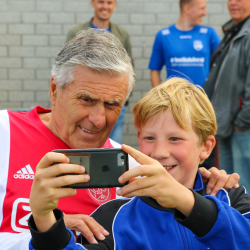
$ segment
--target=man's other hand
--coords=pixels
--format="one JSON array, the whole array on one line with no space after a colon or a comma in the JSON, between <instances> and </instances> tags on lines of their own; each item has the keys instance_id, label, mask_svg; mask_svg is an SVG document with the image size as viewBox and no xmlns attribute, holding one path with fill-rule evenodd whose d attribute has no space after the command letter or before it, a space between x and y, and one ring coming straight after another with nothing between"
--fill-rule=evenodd
<instances>
[{"instance_id":1,"label":"man's other hand","mask_svg":"<svg viewBox=\"0 0 250 250\"><path fill-rule=\"evenodd\" d=\"M215 167L213 167L208 170L204 167L200 167L199 170L205 184L207 184L207 194L211 195L216 196L220 189L223 188L235 188L239 187L238 180L239 182L240 176L236 173L234 173L230 175L227 174L225 170L220 170Z\"/></svg>"},{"instance_id":2,"label":"man's other hand","mask_svg":"<svg viewBox=\"0 0 250 250\"><path fill-rule=\"evenodd\" d=\"M107 236L110 234L104 228L91 217L87 215L82 214L78 214L72 215L64 214L64 220L66 227L72 230L73 232L76 231L80 232L87 240L90 243L98 243L95 238L99 240L104 240L106 235Z\"/></svg>"}]
</instances>

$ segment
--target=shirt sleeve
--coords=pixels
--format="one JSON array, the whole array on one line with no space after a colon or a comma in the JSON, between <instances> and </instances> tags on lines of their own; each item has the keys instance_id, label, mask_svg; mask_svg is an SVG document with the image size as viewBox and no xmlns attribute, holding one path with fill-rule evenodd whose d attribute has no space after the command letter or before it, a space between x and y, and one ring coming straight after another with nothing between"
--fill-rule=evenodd
<instances>
[{"instance_id":1,"label":"shirt sleeve","mask_svg":"<svg viewBox=\"0 0 250 250\"><path fill-rule=\"evenodd\" d=\"M149 67L150 70L155 70L160 71L162 68L164 64L164 53L162 41L162 34L160 30L156 36L154 43L150 60Z\"/></svg>"},{"instance_id":2,"label":"shirt sleeve","mask_svg":"<svg viewBox=\"0 0 250 250\"><path fill-rule=\"evenodd\" d=\"M211 54L213 53L218 46L221 41L221 39L215 30L216 29L211 28L211 35L210 42Z\"/></svg>"},{"instance_id":3,"label":"shirt sleeve","mask_svg":"<svg viewBox=\"0 0 250 250\"><path fill-rule=\"evenodd\" d=\"M179 213L175 213L175 217L179 223L188 228L195 233L194 237L208 248L216 250L225 249L231 250L250 249L249 233L250 229L250 195L248 195L243 186L236 189L221 189L216 197L207 195L204 197L199 195L194 192L195 198L195 205L192 212L188 218L180 217Z\"/></svg>"}]
</instances>

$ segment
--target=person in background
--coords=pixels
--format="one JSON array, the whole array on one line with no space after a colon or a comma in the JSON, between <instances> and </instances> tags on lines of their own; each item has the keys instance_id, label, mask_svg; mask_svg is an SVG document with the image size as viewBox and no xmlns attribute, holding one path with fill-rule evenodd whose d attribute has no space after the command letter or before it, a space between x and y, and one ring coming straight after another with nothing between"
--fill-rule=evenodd
<instances>
[{"instance_id":1,"label":"person in background","mask_svg":"<svg viewBox=\"0 0 250 250\"><path fill-rule=\"evenodd\" d=\"M224 32L224 37L212 56L210 66L210 73L206 82L204 88L212 103L216 112L218 127L218 131L216 137L219 142L219 165L221 169L225 169L229 173L236 171L241 177L240 184L246 187L247 190L250 190L250 61L250 0L228 0L227 4L231 19L222 27Z\"/></svg>"},{"instance_id":2,"label":"person in background","mask_svg":"<svg viewBox=\"0 0 250 250\"><path fill-rule=\"evenodd\" d=\"M177 23L170 26L159 31L156 36L149 64L151 83L153 88L161 83L160 72L163 66L166 65L167 77L177 76L178 77L185 78L193 83L197 85L203 86L209 72L209 68L210 58L213 52L219 44L220 40L219 36L213 28L205 26L201 26L202 18L207 15L206 6L206 0L179 0L180 8L180 15Z\"/></svg>"},{"instance_id":3,"label":"person in background","mask_svg":"<svg viewBox=\"0 0 250 250\"><path fill-rule=\"evenodd\" d=\"M83 24L77 26L70 30L68 33L66 41L68 41L74 37L79 31L88 29L89 28L105 29L113 34L120 40L131 59L133 65L133 60L130 39L129 35L126 30L110 21L111 16L117 5L117 0L91 0L91 5L94 10L94 14L93 18L89 21ZM120 115L114 128L110 135L111 139L121 144L122 142L123 131L125 119L126 106L128 105L128 100L123 107L121 111Z\"/></svg>"},{"instance_id":4,"label":"person in background","mask_svg":"<svg viewBox=\"0 0 250 250\"><path fill-rule=\"evenodd\" d=\"M152 87L158 86L161 82L160 75L161 68L165 65L168 78L174 76L184 78L197 85L203 86L206 79L209 73L209 69L210 57L220 42L220 38L216 32L212 27L201 26L202 18L207 15L206 4L206 0L179 0L180 10L180 16L176 24L170 26L159 31L156 36L149 65ZM215 160L216 150L214 149L209 157L202 165L203 166L208 169L215 166Z\"/></svg>"}]
</instances>

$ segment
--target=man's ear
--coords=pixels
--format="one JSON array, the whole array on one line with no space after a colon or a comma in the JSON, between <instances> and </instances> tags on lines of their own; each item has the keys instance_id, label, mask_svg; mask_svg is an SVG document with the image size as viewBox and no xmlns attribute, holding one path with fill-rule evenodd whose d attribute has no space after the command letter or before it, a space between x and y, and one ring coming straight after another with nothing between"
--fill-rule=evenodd
<instances>
[{"instance_id":1,"label":"man's ear","mask_svg":"<svg viewBox=\"0 0 250 250\"><path fill-rule=\"evenodd\" d=\"M95 5L94 7L94 1L92 0L90 0L91 5L94 9Z\"/></svg>"},{"instance_id":2,"label":"man's ear","mask_svg":"<svg viewBox=\"0 0 250 250\"><path fill-rule=\"evenodd\" d=\"M206 142L204 143L203 148L200 154L200 159L203 160L207 159L211 153L216 143L215 137L211 135L210 134L207 138Z\"/></svg>"},{"instance_id":3,"label":"man's ear","mask_svg":"<svg viewBox=\"0 0 250 250\"><path fill-rule=\"evenodd\" d=\"M56 98L58 87L57 83L54 77L52 75L50 86L50 98L52 106L56 105L55 104Z\"/></svg>"}]
</instances>

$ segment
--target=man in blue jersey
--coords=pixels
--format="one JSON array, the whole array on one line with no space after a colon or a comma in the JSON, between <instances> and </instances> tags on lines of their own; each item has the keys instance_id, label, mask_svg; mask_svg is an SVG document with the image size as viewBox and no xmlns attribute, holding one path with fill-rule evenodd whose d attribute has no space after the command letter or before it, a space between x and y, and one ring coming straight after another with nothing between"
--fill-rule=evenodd
<instances>
[{"instance_id":1,"label":"man in blue jersey","mask_svg":"<svg viewBox=\"0 0 250 250\"><path fill-rule=\"evenodd\" d=\"M185 78L195 84L203 86L209 72L209 64L211 55L218 45L220 41L220 38L214 29L210 27L201 26L202 18L207 15L206 6L206 0L180 0L180 5L181 13L178 22L167 28L165 28L159 31L156 36L149 65L149 69L151 70L151 83L153 88L161 83L160 74L161 69L165 64L168 77L175 76Z\"/></svg>"}]
</instances>

